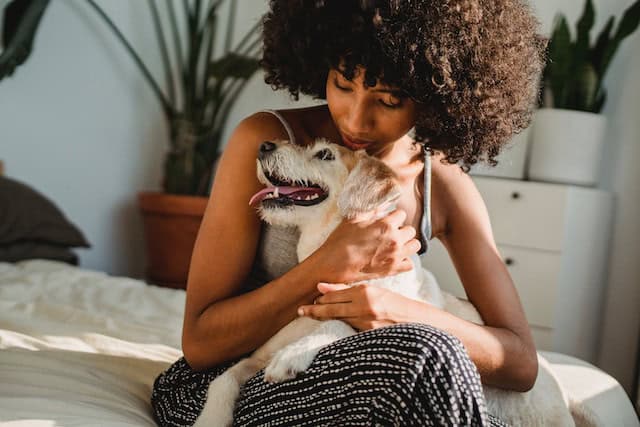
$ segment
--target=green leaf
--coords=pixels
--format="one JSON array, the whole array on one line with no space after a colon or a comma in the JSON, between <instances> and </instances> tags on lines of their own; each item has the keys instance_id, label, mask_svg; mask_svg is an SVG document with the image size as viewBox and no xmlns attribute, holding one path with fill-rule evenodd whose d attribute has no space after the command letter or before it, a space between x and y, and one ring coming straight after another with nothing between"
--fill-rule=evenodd
<instances>
[{"instance_id":1,"label":"green leaf","mask_svg":"<svg viewBox=\"0 0 640 427\"><path fill-rule=\"evenodd\" d=\"M575 65L578 68L582 62L587 57L587 53L590 45L590 32L594 24L595 14L592 0L587 0L585 3L585 7L583 13L576 26L577 32L577 37L575 45L574 57L576 58Z\"/></svg>"},{"instance_id":2,"label":"green leaf","mask_svg":"<svg viewBox=\"0 0 640 427\"><path fill-rule=\"evenodd\" d=\"M620 42L625 38L632 34L638 27L640 23L640 0L637 0L634 4L629 7L624 13L615 35L614 39Z\"/></svg>"},{"instance_id":3,"label":"green leaf","mask_svg":"<svg viewBox=\"0 0 640 427\"><path fill-rule=\"evenodd\" d=\"M592 64L585 62L577 70L575 77L575 91L573 95L574 109L584 111L592 111L594 105L596 100L596 94L598 87L599 78Z\"/></svg>"},{"instance_id":4,"label":"green leaf","mask_svg":"<svg viewBox=\"0 0 640 427\"><path fill-rule=\"evenodd\" d=\"M210 63L209 70L209 77L219 80L230 78L248 79L256 72L259 67L258 59L241 55L234 53L229 53L223 57Z\"/></svg>"},{"instance_id":5,"label":"green leaf","mask_svg":"<svg viewBox=\"0 0 640 427\"><path fill-rule=\"evenodd\" d=\"M12 74L18 66L22 65L27 60L31 53L34 39L43 15L48 5L49 0L14 0L7 5L4 10L3 23L2 43L0 45L4 48L0 54L0 80Z\"/></svg>"},{"instance_id":6,"label":"green leaf","mask_svg":"<svg viewBox=\"0 0 640 427\"><path fill-rule=\"evenodd\" d=\"M545 78L545 84L550 87L553 95L554 103L554 108L561 108L566 104L568 95L569 83L569 78L572 65L572 45L569 27L565 16L559 16L556 21L549 45L549 55Z\"/></svg>"},{"instance_id":7,"label":"green leaf","mask_svg":"<svg viewBox=\"0 0 640 427\"><path fill-rule=\"evenodd\" d=\"M611 39L611 32L615 22L615 17L611 16L603 29L600 33L598 37L595 45L592 49L590 59L596 70L596 71L601 76L603 71L602 64L605 50Z\"/></svg>"},{"instance_id":8,"label":"green leaf","mask_svg":"<svg viewBox=\"0 0 640 427\"><path fill-rule=\"evenodd\" d=\"M583 13L576 25L577 34L575 43L573 45L571 67L570 74L572 77L570 84L568 98L569 106L574 109L581 110L588 109L587 105L590 101L590 91L596 88L591 89L591 84L598 82L591 79L592 75L589 71L593 68L588 62L590 43L590 32L593 26L595 13L592 0L586 0Z\"/></svg>"},{"instance_id":9,"label":"green leaf","mask_svg":"<svg viewBox=\"0 0 640 427\"><path fill-rule=\"evenodd\" d=\"M625 11L614 36L610 43L605 47L600 67L600 74L601 78L604 78L608 68L622 41L636 30L640 23L640 0L638 0Z\"/></svg>"}]
</instances>

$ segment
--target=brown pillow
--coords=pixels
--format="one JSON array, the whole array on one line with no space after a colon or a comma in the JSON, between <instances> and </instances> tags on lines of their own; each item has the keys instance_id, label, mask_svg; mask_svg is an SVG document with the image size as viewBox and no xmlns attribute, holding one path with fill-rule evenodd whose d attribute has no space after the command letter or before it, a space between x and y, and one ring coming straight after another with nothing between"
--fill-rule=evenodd
<instances>
[{"instance_id":1,"label":"brown pillow","mask_svg":"<svg viewBox=\"0 0 640 427\"><path fill-rule=\"evenodd\" d=\"M67 219L54 203L30 187L24 184L6 177L0 176L0 247L17 242L42 242L60 246L75 247L91 247L81 231Z\"/></svg>"},{"instance_id":2,"label":"brown pillow","mask_svg":"<svg viewBox=\"0 0 640 427\"><path fill-rule=\"evenodd\" d=\"M67 247L54 245L40 242L15 242L15 243L0 246L0 262L16 262L31 259L43 259L61 261L74 265L78 265L78 258L76 254Z\"/></svg>"}]
</instances>

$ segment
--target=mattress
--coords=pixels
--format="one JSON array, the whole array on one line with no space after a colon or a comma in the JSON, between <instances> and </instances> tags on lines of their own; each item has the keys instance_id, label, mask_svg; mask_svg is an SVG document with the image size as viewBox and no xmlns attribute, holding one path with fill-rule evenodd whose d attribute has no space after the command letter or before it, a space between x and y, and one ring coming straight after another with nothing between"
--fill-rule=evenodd
<instances>
[{"instance_id":1,"label":"mattress","mask_svg":"<svg viewBox=\"0 0 640 427\"><path fill-rule=\"evenodd\" d=\"M150 286L141 281L114 277L52 261L33 260L14 264L0 263L0 426L154 426L149 399L154 378L181 355L180 341L185 291Z\"/></svg>"}]
</instances>

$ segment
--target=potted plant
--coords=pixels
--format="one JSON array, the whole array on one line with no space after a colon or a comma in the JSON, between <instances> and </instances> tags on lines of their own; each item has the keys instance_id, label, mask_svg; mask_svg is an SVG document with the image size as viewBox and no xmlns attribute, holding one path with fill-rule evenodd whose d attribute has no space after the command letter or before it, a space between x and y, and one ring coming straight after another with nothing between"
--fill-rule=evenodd
<instances>
[{"instance_id":1,"label":"potted plant","mask_svg":"<svg viewBox=\"0 0 640 427\"><path fill-rule=\"evenodd\" d=\"M162 12L154 1L148 1L149 17L153 23L163 64L165 83L163 88L113 21L95 1L87 0L87 6L94 11L136 64L142 76L160 103L168 124L170 144L164 162L163 191L158 193L142 192L138 195L139 204L144 220L147 251L147 278L156 283L180 287L185 285L192 249L204 210L215 165L221 149L221 134L232 106L249 79L259 69L258 57L260 46L259 21L236 43L232 45L237 1L227 1L226 31L221 52L216 52L215 39L219 32L219 16L225 0L166 1ZM50 0L12 0L5 8L1 25L0 80L9 75L29 57L34 37Z\"/></svg>"},{"instance_id":2,"label":"potted plant","mask_svg":"<svg viewBox=\"0 0 640 427\"><path fill-rule=\"evenodd\" d=\"M607 119L600 114L607 98L607 92L603 84L608 68L623 40L636 30L640 21L640 0L638 0L625 11L614 32L615 17L611 16L593 43L590 36L596 17L592 0L586 0L584 10L576 25L576 38L572 37L566 18L561 14L555 20L549 45L548 61L543 74L543 106L535 115L528 173L530 179L586 185L593 185L598 181L599 163L602 153Z\"/></svg>"}]
</instances>

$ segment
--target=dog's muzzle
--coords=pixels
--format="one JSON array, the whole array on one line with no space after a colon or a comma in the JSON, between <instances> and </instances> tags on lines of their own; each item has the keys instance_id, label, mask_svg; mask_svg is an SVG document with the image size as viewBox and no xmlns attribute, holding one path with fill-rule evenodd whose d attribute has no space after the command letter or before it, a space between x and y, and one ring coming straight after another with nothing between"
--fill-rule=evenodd
<instances>
[{"instance_id":1,"label":"dog's muzzle","mask_svg":"<svg viewBox=\"0 0 640 427\"><path fill-rule=\"evenodd\" d=\"M263 207L283 207L296 205L301 206L310 206L318 204L327 198L328 194L318 185L312 183L308 184L292 181L288 181L265 174L267 178L273 185L263 189L251 197L249 204L255 206L262 202Z\"/></svg>"},{"instance_id":2,"label":"dog's muzzle","mask_svg":"<svg viewBox=\"0 0 640 427\"><path fill-rule=\"evenodd\" d=\"M328 197L328 193L320 185L302 180L297 180L276 176L267 172L263 167L264 175L272 186L263 189L251 197L249 204L252 206L256 206L261 203L263 207L285 207L297 205L300 206L308 206L317 205ZM268 141L264 141L260 146L258 156L259 161L263 161L271 154L276 151L277 145Z\"/></svg>"}]
</instances>

